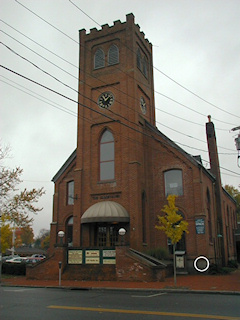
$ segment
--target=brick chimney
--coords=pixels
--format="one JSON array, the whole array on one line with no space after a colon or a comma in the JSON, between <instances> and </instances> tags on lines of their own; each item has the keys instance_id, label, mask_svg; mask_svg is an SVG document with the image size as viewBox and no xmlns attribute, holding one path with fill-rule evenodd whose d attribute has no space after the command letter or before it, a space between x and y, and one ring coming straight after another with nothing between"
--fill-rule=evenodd
<instances>
[{"instance_id":1,"label":"brick chimney","mask_svg":"<svg viewBox=\"0 0 240 320\"><path fill-rule=\"evenodd\" d=\"M208 150L210 162L210 171L214 176L216 180L215 181L215 195L217 215L217 228L215 236L216 241L219 235L223 236L219 239L220 241L220 248L222 255L222 264L225 265L225 256L223 235L223 219L222 196L222 187L220 169L218 153L217 146L215 130L213 122L211 122L211 117L209 114L208 118L208 122L206 124L206 131L208 147Z\"/></svg>"},{"instance_id":2,"label":"brick chimney","mask_svg":"<svg viewBox=\"0 0 240 320\"><path fill-rule=\"evenodd\" d=\"M210 162L210 169L211 173L215 176L216 180L216 182L221 188L221 178L220 171L218 154L216 138L215 130L213 122L211 122L211 117L209 114L208 119L208 123L206 123L206 130L208 146L208 150Z\"/></svg>"}]
</instances>

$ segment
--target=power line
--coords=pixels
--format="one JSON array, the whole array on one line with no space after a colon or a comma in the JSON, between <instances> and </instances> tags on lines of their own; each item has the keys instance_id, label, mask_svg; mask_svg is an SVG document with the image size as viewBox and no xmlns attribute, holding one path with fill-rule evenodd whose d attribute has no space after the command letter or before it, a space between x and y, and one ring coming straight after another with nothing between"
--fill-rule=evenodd
<instances>
[{"instance_id":1,"label":"power line","mask_svg":"<svg viewBox=\"0 0 240 320\"><path fill-rule=\"evenodd\" d=\"M20 1L15 0L15 1L27 10L49 25L55 29L75 42L78 43L78 42L69 36L64 32L59 29L37 14L19 2ZM199 114L205 117L207 116L194 110L182 104L175 101L174 99L170 98L163 94L155 90L154 91L154 92L161 95L166 98L179 104L190 110ZM224 121L213 118L214 120L230 125L234 125L236 124L228 123L224 122ZM132 49L128 48L124 43L123 45L125 46L135 54L136 54ZM220 109L223 111L227 113L229 113L224 110ZM93 21L99 25L96 21L93 20ZM119 70L124 73L120 68ZM79 10L83 12L80 8ZM71 1L69 2L73 4ZM73 5L77 7L75 4ZM175 80L173 81L177 83ZM154 68L153 64L152 67ZM116 65L115 68L117 68ZM168 77L168 78L172 79L169 77ZM202 99L203 101L205 100L203 99ZM142 84L145 85L147 84ZM182 87L184 88L183 85ZM191 92L190 89L189 91ZM86 14L85 12L84 14ZM200 96L199 98L201 98ZM219 108L218 106L217 108ZM234 116L236 116L235 114ZM206 100L205 101L206 103Z\"/></svg>"},{"instance_id":2,"label":"power line","mask_svg":"<svg viewBox=\"0 0 240 320\"><path fill-rule=\"evenodd\" d=\"M26 35L18 30L1 19L0 20L0 21L7 25L8 27L12 28L12 29L26 38L39 46L55 56L67 63L78 69L78 67L69 61L64 58L60 56L54 52L50 50L36 41ZM12 39L16 40L15 38ZM7 32L6 34L8 35Z\"/></svg>"},{"instance_id":3,"label":"power line","mask_svg":"<svg viewBox=\"0 0 240 320\"><path fill-rule=\"evenodd\" d=\"M58 31L65 36L71 40L78 44L78 41L77 41L68 35L64 32L62 31L58 28L53 25L46 20L41 17L37 14L21 3L19 1L15 0L15 2L16 2L30 12L46 23L48 24L56 30Z\"/></svg>"},{"instance_id":4,"label":"power line","mask_svg":"<svg viewBox=\"0 0 240 320\"><path fill-rule=\"evenodd\" d=\"M0 67L1 67L6 70L33 83L44 88L45 89L54 93L70 101L74 102L83 107L101 115L109 119L114 122L117 122L124 126L125 126L134 131L142 134L148 137L153 138L154 138L154 140L168 147L169 147L169 144L163 142L156 138L151 135L147 134L142 131L129 126L129 125L120 121L116 120L105 114L104 114L101 112L93 109L66 96L48 87L33 80L6 67L2 65L0 65ZM237 173L224 168L224 170L227 170L239 176L239 174ZM187 154L184 150L182 151Z\"/></svg>"},{"instance_id":5,"label":"power line","mask_svg":"<svg viewBox=\"0 0 240 320\"><path fill-rule=\"evenodd\" d=\"M55 80L74 91L77 93L79 92L75 89L74 89L68 85L52 75L46 71L39 67L35 64L26 58L22 56L9 47L4 44L5 43L0 42L3 45L12 52L18 56L31 64L38 69L54 79ZM166 127L171 130L179 133L188 137L202 142L205 143L205 141L199 139L183 133L167 126L157 121L156 122L165 127ZM116 115L117 115L127 121L134 125L136 125L136 123L126 118L119 114L112 111L113 110L108 110L111 112ZM97 103L94 101L88 97L81 94L83 97L91 101L92 102ZM42 56L40 55L41 57L51 63L55 66L58 67L57 65L46 59ZM227 148L224 147L219 147L225 149ZM60 68L61 70L65 71L64 69ZM129 108L127 105L123 105L125 106ZM231 149L226 149L228 150L232 151ZM32 51L35 53L36 52L30 49ZM85 84L89 86L87 83ZM101 92L100 90L97 91ZM121 102L118 103L122 104ZM132 108L129 109L133 110Z\"/></svg>"},{"instance_id":6,"label":"power line","mask_svg":"<svg viewBox=\"0 0 240 320\"><path fill-rule=\"evenodd\" d=\"M79 116L77 112L72 111L69 109L60 105L53 101L44 97L33 91L9 79L1 75L0 76L3 78L14 83L25 90L23 90L12 85L5 81L1 80L0 81L9 85L16 89L21 91L55 108L59 110L67 113L73 116L82 118L92 124L96 122L94 122L85 116ZM184 146L200 151L207 152L206 150L198 149L190 146L184 145ZM226 155L236 155L236 153L220 153L220 152L217 154ZM224 148L222 147L218 147L221 148L226 149L232 151L231 149ZM199 141L201 141L205 143L205 141L199 139ZM178 142L177 142L176 143L180 145L182 144ZM26 90L30 91L28 92L24 91ZM181 134L183 134L184 133L178 132ZM34 96L36 95L40 97L38 97ZM135 142L137 142L136 139Z\"/></svg>"},{"instance_id":7,"label":"power line","mask_svg":"<svg viewBox=\"0 0 240 320\"><path fill-rule=\"evenodd\" d=\"M59 69L72 77L75 77L73 78L78 79L77 77L73 75L69 72L62 68L46 58L41 55L37 52L27 46L18 40L8 34L2 30L0 30L3 33L9 37L23 46L32 52L45 60ZM9 47L3 43L1 42L3 45L15 54L19 56L23 59L27 60L28 62L33 63L31 62L25 58ZM36 68L36 65L35 66Z\"/></svg>"},{"instance_id":8,"label":"power line","mask_svg":"<svg viewBox=\"0 0 240 320\"><path fill-rule=\"evenodd\" d=\"M181 84L175 80L159 69L155 67L152 65L153 68L170 80L185 90L201 100L206 103L214 107L223 112L235 117L240 118L240 117L235 114L230 113L230 112L223 109L208 101L192 91ZM101 27L101 25L97 22L90 16L74 3L70 0L68 1L73 5L85 15L95 23ZM136 52L134 51L125 44L123 44L126 48L136 54Z\"/></svg>"},{"instance_id":9,"label":"power line","mask_svg":"<svg viewBox=\"0 0 240 320\"><path fill-rule=\"evenodd\" d=\"M62 71L75 78L75 79L79 79L78 78L67 71L63 69L51 61L44 57L21 42L16 39L5 32L1 30L0 31L2 32L31 51L37 55L44 59L53 65L58 68ZM189 107L159 92L155 91L155 92L176 103L184 107L201 115L205 117L205 115L195 110L193 110ZM202 125L182 118L169 113L165 111L158 109L160 108L155 107L155 109L175 117L181 119L190 123L196 124L202 126ZM220 120L214 119L215 120L222 122L226 124L233 125L232 123L228 123L224 121ZM20 56L20 55L15 52L15 51L3 44L4 45L10 50L14 53ZM228 131L227 129L216 128L217 130ZM49 51L49 50L43 46L40 45L44 49ZM69 62L71 65L76 67L77 69L78 67L74 65ZM162 124L161 123L156 120L156 123ZM62 59L61 57L57 55L57 57L58 57ZM35 43L39 45L37 42L34 41ZM67 60L63 59L66 62L68 62ZM119 103L123 105L122 102L119 102ZM53 54L54 54L51 50L50 52ZM104 83L106 83L102 80L100 80ZM122 91L118 89L118 91L122 92ZM87 83L85 84L89 86ZM20 33L23 35L25 34ZM126 94L125 92L122 93ZM101 91L99 90L98 90L99 92Z\"/></svg>"},{"instance_id":10,"label":"power line","mask_svg":"<svg viewBox=\"0 0 240 320\"><path fill-rule=\"evenodd\" d=\"M52 62L33 50L5 32L1 30L2 32L11 38L39 56L55 66L56 67L70 75L75 78L78 79L78 78L74 76L65 70L61 68L57 65ZM192 109L169 97L159 92L154 91L157 93L174 102L184 107L205 117L205 115L196 111L197 110L192 110ZM196 124L202 126L204 125L196 123L195 123L189 120L187 120L169 113L160 109L156 107L155 108L155 109L170 115L177 118L181 119L190 123ZM53 54L55 53L51 51L50 51L45 47L41 45L35 41L28 37L27 38L29 39L40 46L41 47ZM59 58L77 68L79 68L78 67L68 61L64 59L58 55L55 55ZM229 131L226 129L216 128L216 129L224 131ZM97 79L97 77L92 75L92 74L86 72L87 74L92 76ZM119 89L116 89L120 92L125 94L127 94ZM105 84L107 83L102 80L99 80ZM161 123L156 120L156 123L162 124ZM14 28L13 29L18 32L19 31ZM119 103L123 105L123 103L119 101ZM25 36L23 33L19 33L24 36ZM87 83L85 84L90 87ZM11 26L7 24L10 28ZM218 121L219 120L215 119L213 120L217 120ZM11 52L15 53L14 51ZM101 91L99 90L98 90L99 92ZM232 125L231 122L230 125ZM225 123L228 124L230 123Z\"/></svg>"}]
</instances>

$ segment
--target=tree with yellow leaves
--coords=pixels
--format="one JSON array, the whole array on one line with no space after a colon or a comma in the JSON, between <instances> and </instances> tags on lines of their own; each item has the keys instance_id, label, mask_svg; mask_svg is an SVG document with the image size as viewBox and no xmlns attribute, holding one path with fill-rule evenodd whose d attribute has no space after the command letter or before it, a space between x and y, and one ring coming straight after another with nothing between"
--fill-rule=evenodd
<instances>
[{"instance_id":1,"label":"tree with yellow leaves","mask_svg":"<svg viewBox=\"0 0 240 320\"><path fill-rule=\"evenodd\" d=\"M21 177L23 170L19 167L12 169L5 166L3 162L9 157L9 153L10 151L9 147L2 147L0 143L0 249L1 249L1 242L3 250L9 243L9 231L13 232L14 227L25 228L30 228L33 221L33 217L30 217L30 214L36 214L42 210L42 208L38 208L36 205L41 196L45 194L44 188L28 190L26 188L20 192L17 187L22 182ZM11 237L15 240L15 236ZM2 235L1 233L2 228ZM0 266L1 269L1 263Z\"/></svg>"},{"instance_id":2,"label":"tree with yellow leaves","mask_svg":"<svg viewBox=\"0 0 240 320\"><path fill-rule=\"evenodd\" d=\"M173 246L173 250L174 272L174 284L176 287L176 269L175 252L176 244L180 241L182 237L184 232L188 232L188 222L184 221L182 216L178 213L178 209L175 205L176 195L169 195L167 199L168 203L169 204L165 205L161 211L165 213L165 216L159 216L158 214L158 221L159 225L155 225L156 229L164 231L164 232L169 239L170 239Z\"/></svg>"}]
</instances>

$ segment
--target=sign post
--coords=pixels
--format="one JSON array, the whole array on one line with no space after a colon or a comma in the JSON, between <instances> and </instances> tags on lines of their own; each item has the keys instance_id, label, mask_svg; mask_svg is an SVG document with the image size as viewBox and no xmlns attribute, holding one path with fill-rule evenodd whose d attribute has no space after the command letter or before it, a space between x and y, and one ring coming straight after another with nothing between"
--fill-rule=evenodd
<instances>
[{"instance_id":1,"label":"sign post","mask_svg":"<svg viewBox=\"0 0 240 320\"><path fill-rule=\"evenodd\" d=\"M61 286L61 271L62 263L63 262L59 261L59 286Z\"/></svg>"}]
</instances>

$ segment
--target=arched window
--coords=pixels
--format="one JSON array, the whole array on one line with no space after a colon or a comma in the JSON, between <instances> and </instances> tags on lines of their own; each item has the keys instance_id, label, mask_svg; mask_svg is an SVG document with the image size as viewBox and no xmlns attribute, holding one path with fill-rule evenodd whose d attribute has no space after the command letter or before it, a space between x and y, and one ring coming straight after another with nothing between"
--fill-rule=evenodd
<instances>
[{"instance_id":1,"label":"arched window","mask_svg":"<svg viewBox=\"0 0 240 320\"><path fill-rule=\"evenodd\" d=\"M141 71L141 55L140 50L138 47L137 54L137 66Z\"/></svg>"},{"instance_id":2,"label":"arched window","mask_svg":"<svg viewBox=\"0 0 240 320\"><path fill-rule=\"evenodd\" d=\"M115 45L111 45L110 49L109 47L108 56L108 63L109 65L113 65L119 63L119 50L117 46Z\"/></svg>"},{"instance_id":3,"label":"arched window","mask_svg":"<svg viewBox=\"0 0 240 320\"><path fill-rule=\"evenodd\" d=\"M67 183L67 204L69 205L73 205L74 203L74 181L71 181Z\"/></svg>"},{"instance_id":4,"label":"arched window","mask_svg":"<svg viewBox=\"0 0 240 320\"><path fill-rule=\"evenodd\" d=\"M104 51L101 49L97 49L96 53L95 51L94 60L94 69L96 69L104 67L105 65Z\"/></svg>"},{"instance_id":5,"label":"arched window","mask_svg":"<svg viewBox=\"0 0 240 320\"><path fill-rule=\"evenodd\" d=\"M177 195L178 196L182 196L183 194L183 187L182 174L182 170L176 169L172 170L170 170L165 172L164 174L165 186L165 195L167 196L171 194Z\"/></svg>"},{"instance_id":6,"label":"arched window","mask_svg":"<svg viewBox=\"0 0 240 320\"><path fill-rule=\"evenodd\" d=\"M115 179L115 155L114 146L115 148L114 138L112 134L109 130L105 130L103 134L102 135L100 142L100 181L111 180Z\"/></svg>"},{"instance_id":7,"label":"arched window","mask_svg":"<svg viewBox=\"0 0 240 320\"><path fill-rule=\"evenodd\" d=\"M145 77L147 78L147 61L145 57L144 56L142 63L143 70L142 71Z\"/></svg>"},{"instance_id":8,"label":"arched window","mask_svg":"<svg viewBox=\"0 0 240 320\"><path fill-rule=\"evenodd\" d=\"M67 221L67 229L66 227L67 233L66 237L67 241L67 245L70 247L74 246L73 245L73 216L71 216Z\"/></svg>"}]
</instances>

